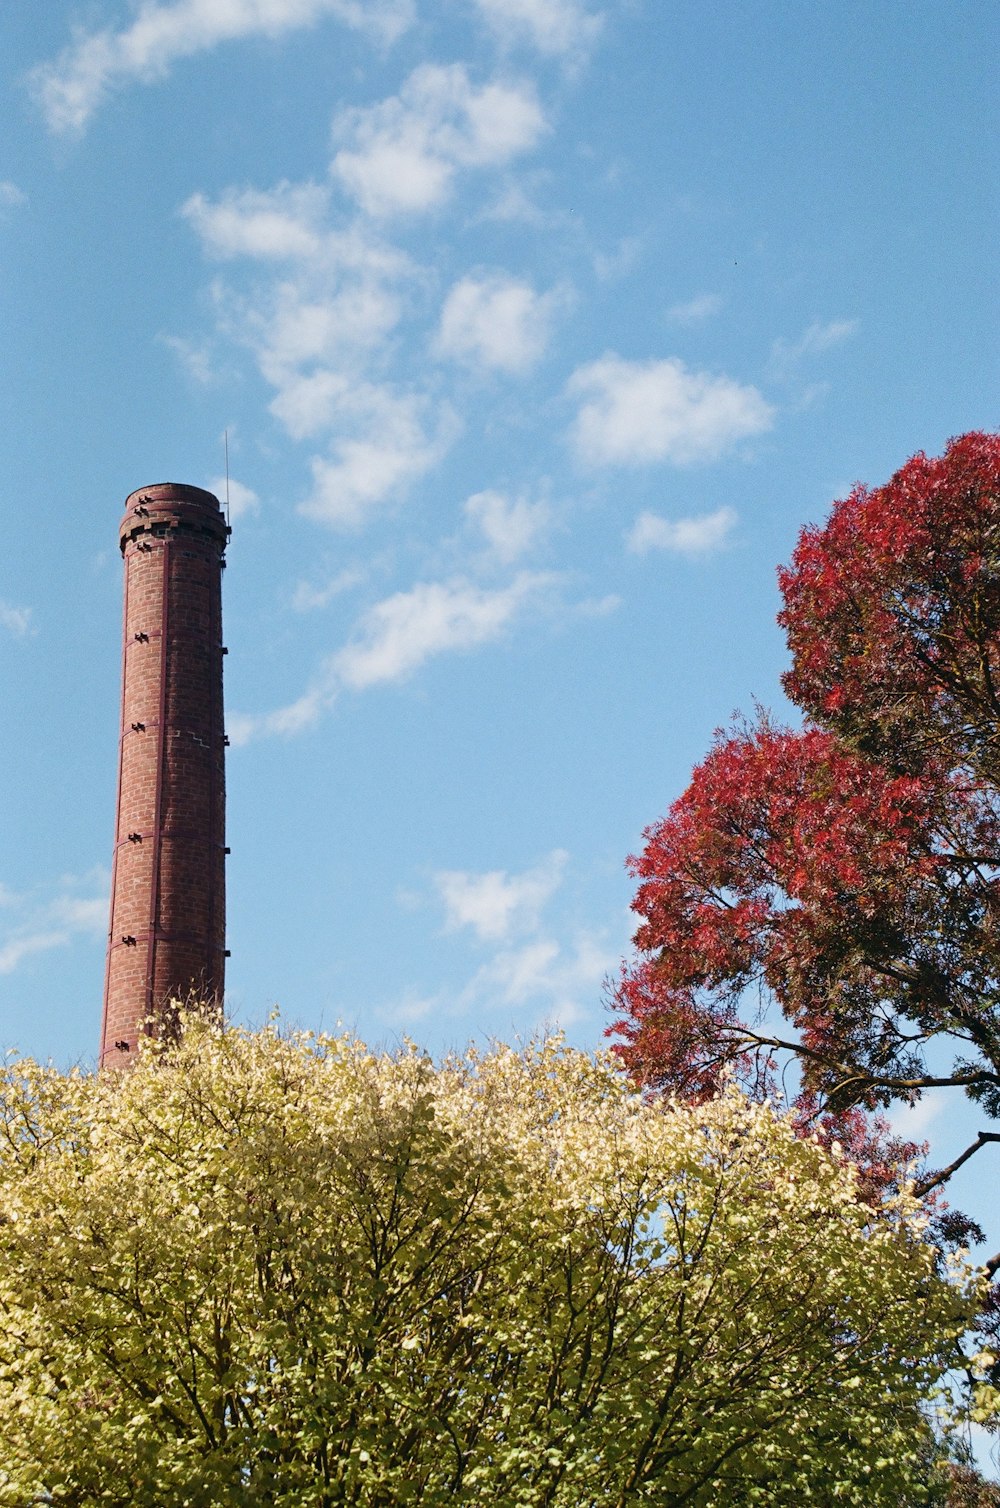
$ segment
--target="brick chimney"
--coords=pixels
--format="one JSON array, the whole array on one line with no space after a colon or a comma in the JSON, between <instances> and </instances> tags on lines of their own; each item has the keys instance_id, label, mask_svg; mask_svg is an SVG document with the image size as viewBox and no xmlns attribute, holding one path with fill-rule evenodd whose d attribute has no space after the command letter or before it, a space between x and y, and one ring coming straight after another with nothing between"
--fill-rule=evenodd
<instances>
[{"instance_id":1,"label":"brick chimney","mask_svg":"<svg viewBox=\"0 0 1000 1508\"><path fill-rule=\"evenodd\" d=\"M196 999L214 1010L222 1010L225 950L225 794L221 619L221 575L229 529L216 496L195 486L163 482L130 494L119 532L124 564L123 662L117 810L100 1065L125 1066L131 1059L148 1020L156 1033L173 1029L171 999Z\"/></svg>"}]
</instances>

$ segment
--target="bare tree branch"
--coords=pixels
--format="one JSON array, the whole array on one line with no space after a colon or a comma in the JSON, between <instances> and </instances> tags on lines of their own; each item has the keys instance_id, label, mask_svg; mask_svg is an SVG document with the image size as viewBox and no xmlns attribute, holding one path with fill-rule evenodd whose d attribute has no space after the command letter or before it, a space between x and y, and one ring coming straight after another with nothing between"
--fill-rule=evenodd
<instances>
[{"instance_id":1,"label":"bare tree branch","mask_svg":"<svg viewBox=\"0 0 1000 1508\"><path fill-rule=\"evenodd\" d=\"M965 1149L951 1164L915 1185L914 1192L918 1197L922 1197L948 1180L955 1171L984 1146L989 1143L1000 1143L1000 1133L980 1131L975 1142ZM1000 1266L1000 1256L996 1260Z\"/></svg>"},{"instance_id":2,"label":"bare tree branch","mask_svg":"<svg viewBox=\"0 0 1000 1508\"><path fill-rule=\"evenodd\" d=\"M825 1065L843 1076L830 1092L839 1093L855 1084L876 1089L890 1089L905 1093L936 1087L963 1087L980 1083L998 1084L998 1075L988 1070L977 1070L940 1077L927 1075L910 1078L879 1076L849 1065L796 1041L759 1034L741 1024L731 1026L727 1025L721 1029L749 1045L774 1047L810 1059Z\"/></svg>"}]
</instances>

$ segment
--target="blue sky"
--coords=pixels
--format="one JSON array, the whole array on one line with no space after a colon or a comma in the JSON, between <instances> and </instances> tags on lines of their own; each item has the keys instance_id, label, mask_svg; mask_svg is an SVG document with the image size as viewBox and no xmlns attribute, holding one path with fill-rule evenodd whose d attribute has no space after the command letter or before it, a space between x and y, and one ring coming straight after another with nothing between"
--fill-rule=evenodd
<instances>
[{"instance_id":1,"label":"blue sky","mask_svg":"<svg viewBox=\"0 0 1000 1508\"><path fill-rule=\"evenodd\" d=\"M230 1010L257 1022L277 1003L294 1023L354 1026L372 1042L409 1035L435 1049L562 1023L576 1042L595 1046L606 1024L600 986L628 946L630 885L622 865L735 708L782 707L775 565L856 479L878 484L918 448L936 453L953 433L997 426L995 7L988 3L684 4L638 0L53 0L0 12L4 130L0 161L4 553L0 575L3 833L0 855L0 1036L36 1056L92 1062L97 1045L114 798L121 578L116 529L127 492L160 479L221 487L228 429L234 530L225 585L228 706ZM946 1156L975 1128L932 1096L912 1117ZM966 1172L964 1201L979 1205L989 1152Z\"/></svg>"}]
</instances>

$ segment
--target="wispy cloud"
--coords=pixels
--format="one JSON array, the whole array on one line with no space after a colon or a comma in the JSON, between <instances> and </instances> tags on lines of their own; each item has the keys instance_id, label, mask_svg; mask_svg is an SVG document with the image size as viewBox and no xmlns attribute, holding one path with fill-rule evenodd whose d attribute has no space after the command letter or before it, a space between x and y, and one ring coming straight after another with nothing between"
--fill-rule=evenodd
<instances>
[{"instance_id":1,"label":"wispy cloud","mask_svg":"<svg viewBox=\"0 0 1000 1508\"><path fill-rule=\"evenodd\" d=\"M488 1026L528 1034L549 1028L566 1027L595 1016L601 1005L603 980L615 969L621 950L610 945L607 929L580 924L574 907L569 930L560 923L558 896L563 888L570 862L568 852L557 848L523 871L445 869L431 876L435 898L442 907L445 933L461 934L479 959L464 987L430 996L413 990L381 1012L392 1024L405 1027L431 1013L473 1023L479 1031Z\"/></svg>"},{"instance_id":2,"label":"wispy cloud","mask_svg":"<svg viewBox=\"0 0 1000 1508\"><path fill-rule=\"evenodd\" d=\"M527 42L545 55L577 57L587 52L595 41L603 25L603 15L591 11L579 0L473 0L479 11L500 39L509 44Z\"/></svg>"},{"instance_id":3,"label":"wispy cloud","mask_svg":"<svg viewBox=\"0 0 1000 1508\"><path fill-rule=\"evenodd\" d=\"M526 373L537 364L544 354L548 343L552 316L561 295L554 292L540 294L528 283L501 272L465 276L453 286L445 299L434 344L437 353L473 366L516 374Z\"/></svg>"},{"instance_id":4,"label":"wispy cloud","mask_svg":"<svg viewBox=\"0 0 1000 1508\"><path fill-rule=\"evenodd\" d=\"M311 485L299 506L303 515L332 528L354 530L365 528L381 509L404 499L417 481L438 465L460 434L461 422L441 390L442 374L424 368L410 381L385 381L386 363L398 347L400 322L432 277L381 235L372 219L396 210L427 208L446 199L459 169L500 167L536 143L547 126L532 84L502 79L473 82L463 65L426 65L415 69L397 94L370 107L341 111L334 124L335 150L329 182L281 182L269 189L244 188L191 195L180 210L213 261L248 264L254 271L217 278L213 292L219 332L250 352L273 394L269 410L294 440L312 442ZM543 356L556 307L568 296L561 290L541 291L503 272L490 271L461 278L446 297L437 329L428 340L439 357L481 370L524 374ZM343 223L342 190L357 200L361 213ZM176 341L180 357L191 365L190 346ZM207 375L204 362L194 361L196 375Z\"/></svg>"},{"instance_id":5,"label":"wispy cloud","mask_svg":"<svg viewBox=\"0 0 1000 1508\"><path fill-rule=\"evenodd\" d=\"M466 984L455 991L425 994L413 989L378 1011L383 1020L396 1029L408 1030L431 1015L469 1024L463 1030L480 1031L492 1028L508 1036L512 1033L527 1036L550 1030L568 1030L579 1022L595 1018L600 1008L604 980L615 968L619 958L607 945L604 931L581 929L566 941L548 933L498 949L479 966Z\"/></svg>"},{"instance_id":6,"label":"wispy cloud","mask_svg":"<svg viewBox=\"0 0 1000 1508\"><path fill-rule=\"evenodd\" d=\"M251 714L235 711L227 713L226 722L227 734L232 745L239 747L258 739L272 737L286 738L296 736L315 726L324 711L330 707L336 699L337 689L332 677L324 683L314 685L291 703L267 713Z\"/></svg>"},{"instance_id":7,"label":"wispy cloud","mask_svg":"<svg viewBox=\"0 0 1000 1508\"><path fill-rule=\"evenodd\" d=\"M221 475L210 480L206 485L224 504L228 501L230 519L235 520L246 515L259 512L260 502L258 495L248 486L234 478Z\"/></svg>"},{"instance_id":8,"label":"wispy cloud","mask_svg":"<svg viewBox=\"0 0 1000 1508\"><path fill-rule=\"evenodd\" d=\"M0 211L17 208L27 203L27 196L21 188L10 180L0 180Z\"/></svg>"},{"instance_id":9,"label":"wispy cloud","mask_svg":"<svg viewBox=\"0 0 1000 1508\"><path fill-rule=\"evenodd\" d=\"M330 190L284 183L269 191L230 191L213 201L197 193L182 208L210 256L227 260L246 258L258 263L286 264L244 293L220 284L215 291L221 330L251 351L261 374L274 392L270 410L293 439L317 441L319 448L309 461L313 484L300 509L307 516L332 528L360 529L381 504L402 498L414 481L439 462L456 437L459 427L450 405L419 392L369 380L367 374L397 324L402 311L401 285L416 274L408 258L358 223L345 229L330 225Z\"/></svg>"},{"instance_id":10,"label":"wispy cloud","mask_svg":"<svg viewBox=\"0 0 1000 1508\"><path fill-rule=\"evenodd\" d=\"M28 607L18 607L0 599L0 626L9 633L18 638L25 637L31 630L32 609Z\"/></svg>"},{"instance_id":11,"label":"wispy cloud","mask_svg":"<svg viewBox=\"0 0 1000 1508\"><path fill-rule=\"evenodd\" d=\"M109 897L103 893L98 896L88 897L70 894L64 894L56 897L49 906L49 913L53 921L72 933L83 932L98 935L107 929L109 918ZM63 879L63 883L89 883Z\"/></svg>"},{"instance_id":12,"label":"wispy cloud","mask_svg":"<svg viewBox=\"0 0 1000 1508\"><path fill-rule=\"evenodd\" d=\"M293 593L291 605L296 612L307 612L321 609L325 607L338 596L352 589L365 579L365 571L359 567L352 566L335 573L325 581L318 585L313 582L302 581L297 584Z\"/></svg>"},{"instance_id":13,"label":"wispy cloud","mask_svg":"<svg viewBox=\"0 0 1000 1508\"><path fill-rule=\"evenodd\" d=\"M461 997L466 1010L477 1015L504 1007L518 1010L532 1005L535 1018L531 1029L568 1026L595 1013L601 1002L603 982L619 961L607 947L602 936L582 929L568 944L550 935L539 937L499 951L479 969Z\"/></svg>"},{"instance_id":14,"label":"wispy cloud","mask_svg":"<svg viewBox=\"0 0 1000 1508\"><path fill-rule=\"evenodd\" d=\"M670 322L684 326L695 325L718 314L723 306L723 300L720 295L713 293L702 293L688 300L674 304L667 311L666 317Z\"/></svg>"},{"instance_id":15,"label":"wispy cloud","mask_svg":"<svg viewBox=\"0 0 1000 1508\"><path fill-rule=\"evenodd\" d=\"M895 1134L905 1139L919 1142L924 1140L933 1124L952 1107L950 1097L942 1088L925 1092L913 1105L896 1105L886 1113Z\"/></svg>"},{"instance_id":16,"label":"wispy cloud","mask_svg":"<svg viewBox=\"0 0 1000 1508\"><path fill-rule=\"evenodd\" d=\"M228 190L214 203L200 192L191 195L180 211L194 226L208 254L222 259L249 257L263 260L284 261L317 257L327 245L325 222L329 200L327 191L314 184L292 184L285 181L268 190Z\"/></svg>"},{"instance_id":17,"label":"wispy cloud","mask_svg":"<svg viewBox=\"0 0 1000 1508\"><path fill-rule=\"evenodd\" d=\"M213 361L213 357L209 342L192 340L169 334L161 334L158 338L161 343L173 352L182 368L192 380L201 386L207 386L218 380Z\"/></svg>"},{"instance_id":18,"label":"wispy cloud","mask_svg":"<svg viewBox=\"0 0 1000 1508\"><path fill-rule=\"evenodd\" d=\"M56 929L45 931L38 931L15 937L0 945L0 975L13 973L24 960L34 955L66 944L69 940L69 933L62 929Z\"/></svg>"},{"instance_id":19,"label":"wispy cloud","mask_svg":"<svg viewBox=\"0 0 1000 1508\"><path fill-rule=\"evenodd\" d=\"M534 173L526 177L506 182L495 199L478 213L477 220L527 224L539 229L556 227L567 223L566 212L542 207L532 195L533 188L539 197L545 198L548 185L548 174Z\"/></svg>"},{"instance_id":20,"label":"wispy cloud","mask_svg":"<svg viewBox=\"0 0 1000 1508\"><path fill-rule=\"evenodd\" d=\"M277 268L275 278L242 297L217 284L215 295L220 322L228 335L252 351L266 380L280 390L296 377L302 368L321 363L343 365L373 351L394 327L401 313L397 287L415 272L408 258L360 224L335 229L330 222L330 191L310 185L296 186L285 183L266 191L228 191L213 202L200 193L191 196L180 210L198 235L208 256L222 260L245 259L288 266Z\"/></svg>"},{"instance_id":21,"label":"wispy cloud","mask_svg":"<svg viewBox=\"0 0 1000 1508\"><path fill-rule=\"evenodd\" d=\"M480 1020L499 1011L532 1011L529 1029L558 1025L567 1026L592 1013L599 1002L603 980L618 962L602 932L576 925L567 939L550 915L551 904L564 883L570 857L565 850L555 849L530 868L514 873L501 869L486 871L446 870L433 875L433 884L443 908L446 932L471 932L476 945L492 950L454 1001L453 1009Z\"/></svg>"},{"instance_id":22,"label":"wispy cloud","mask_svg":"<svg viewBox=\"0 0 1000 1508\"><path fill-rule=\"evenodd\" d=\"M419 583L408 591L396 593L370 609L363 619L355 639L335 655L332 664L339 683L356 690L405 678L433 657L445 652L465 651L498 639L524 609L547 593L557 579L549 573L521 572L505 587L489 590L462 578L441 582Z\"/></svg>"},{"instance_id":23,"label":"wispy cloud","mask_svg":"<svg viewBox=\"0 0 1000 1508\"><path fill-rule=\"evenodd\" d=\"M504 870L481 872L454 870L438 871L432 880L444 905L446 930L455 931L468 926L480 940L501 941L516 932L534 931L539 927L542 909L561 884L568 857L567 851L555 849L537 866L513 875Z\"/></svg>"},{"instance_id":24,"label":"wispy cloud","mask_svg":"<svg viewBox=\"0 0 1000 1508\"><path fill-rule=\"evenodd\" d=\"M594 257L594 269L597 276L602 282L614 282L628 275L636 265L643 251L643 239L635 236L627 236L620 239L611 252L597 252Z\"/></svg>"},{"instance_id":25,"label":"wispy cloud","mask_svg":"<svg viewBox=\"0 0 1000 1508\"><path fill-rule=\"evenodd\" d=\"M81 31L56 59L33 70L29 81L50 130L58 134L80 133L112 92L133 82L149 83L166 76L176 62L227 43L255 36L275 37L331 17L384 43L392 42L413 22L413 0L176 0L172 5L145 1L132 24L120 29Z\"/></svg>"},{"instance_id":26,"label":"wispy cloud","mask_svg":"<svg viewBox=\"0 0 1000 1508\"><path fill-rule=\"evenodd\" d=\"M0 887L0 975L13 973L25 961L41 953L67 945L79 936L95 939L106 933L108 922L107 874L97 870L82 876L63 876L46 896L35 890L19 894L6 887Z\"/></svg>"},{"instance_id":27,"label":"wispy cloud","mask_svg":"<svg viewBox=\"0 0 1000 1508\"><path fill-rule=\"evenodd\" d=\"M423 394L396 394L388 386L343 384L330 373L331 382L323 401L329 404L321 419L325 427L337 419L339 427L350 426L353 431L334 440L328 457L314 457L311 463L313 489L299 509L305 516L335 528L358 529L365 523L374 508L405 493L408 487L440 461L459 431L458 420L447 403L435 407ZM316 397L315 389L305 392L290 387L272 406L293 433L309 432L303 418L303 406Z\"/></svg>"},{"instance_id":28,"label":"wispy cloud","mask_svg":"<svg viewBox=\"0 0 1000 1508\"><path fill-rule=\"evenodd\" d=\"M544 501L532 502L524 497L512 498L496 490L486 490L471 495L464 504L465 517L480 531L492 556L499 564L508 565L525 555L549 526L552 511Z\"/></svg>"},{"instance_id":29,"label":"wispy cloud","mask_svg":"<svg viewBox=\"0 0 1000 1508\"><path fill-rule=\"evenodd\" d=\"M741 440L768 430L775 414L757 388L739 383L726 376L691 371L677 358L631 361L611 353L576 370L567 390L582 401L570 435L579 460L591 465L638 465L666 461L680 465L714 460Z\"/></svg>"},{"instance_id":30,"label":"wispy cloud","mask_svg":"<svg viewBox=\"0 0 1000 1508\"><path fill-rule=\"evenodd\" d=\"M792 376L803 361L822 354L850 339L857 331L860 323L855 319L837 319L826 322L815 321L806 328L798 339L792 340L781 337L773 342L768 363L768 373L774 379L784 379Z\"/></svg>"},{"instance_id":31,"label":"wispy cloud","mask_svg":"<svg viewBox=\"0 0 1000 1508\"><path fill-rule=\"evenodd\" d=\"M548 599L561 579L551 573L521 572L506 586L490 590L461 577L443 581L418 583L408 590L395 593L370 607L362 616L350 641L326 660L313 684L294 702L265 714L232 714L226 719L230 740L237 745L268 736L294 736L313 726L344 690L359 691L404 680L440 654L466 652L501 639L523 613Z\"/></svg>"},{"instance_id":32,"label":"wispy cloud","mask_svg":"<svg viewBox=\"0 0 1000 1508\"><path fill-rule=\"evenodd\" d=\"M243 333L254 350L263 376L278 392L273 409L296 439L322 428L331 400L335 409L353 384L353 378L392 330L399 316L399 300L389 285L373 276L347 276L334 288L314 288L304 281L282 282L267 301L244 307L247 317Z\"/></svg>"},{"instance_id":33,"label":"wispy cloud","mask_svg":"<svg viewBox=\"0 0 1000 1508\"><path fill-rule=\"evenodd\" d=\"M448 199L457 169L502 165L535 145L547 126L533 86L528 81L472 83L464 65L423 64L412 73L398 94L372 106L342 111L333 131L341 144L332 161L333 174L367 214L377 217L430 210Z\"/></svg>"},{"instance_id":34,"label":"wispy cloud","mask_svg":"<svg viewBox=\"0 0 1000 1508\"><path fill-rule=\"evenodd\" d=\"M633 553L646 554L653 550L662 550L690 556L712 553L722 547L737 523L737 514L731 507L725 506L710 513L670 520L648 511L639 515L626 537L627 548Z\"/></svg>"}]
</instances>

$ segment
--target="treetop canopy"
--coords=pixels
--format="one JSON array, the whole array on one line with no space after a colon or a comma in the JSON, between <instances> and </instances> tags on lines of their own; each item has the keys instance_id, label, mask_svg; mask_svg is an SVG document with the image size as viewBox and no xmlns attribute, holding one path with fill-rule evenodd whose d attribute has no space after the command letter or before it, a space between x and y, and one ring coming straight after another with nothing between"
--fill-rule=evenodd
<instances>
[{"instance_id":1,"label":"treetop canopy","mask_svg":"<svg viewBox=\"0 0 1000 1508\"><path fill-rule=\"evenodd\" d=\"M377 1055L353 1039L222 1030L192 1018L179 1043L151 1047L127 1075L96 1077L12 1061L0 1081L0 1503L281 1505L498 1503L527 1505L899 1503L926 1478L930 1435L923 1408L968 1316L970 1282L940 1278L915 1199L903 1191L878 1212L859 1199L855 1172L766 1106L730 1090L708 1104L649 1103L609 1065L550 1041L432 1063L414 1050Z\"/></svg>"}]
</instances>

